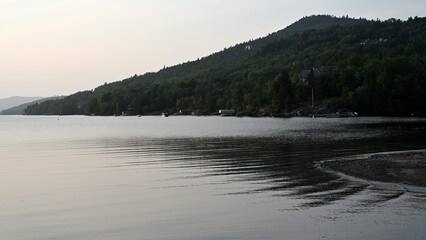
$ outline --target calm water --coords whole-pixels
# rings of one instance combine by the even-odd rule
[[[426,235],[426,190],[395,184],[372,183],[323,172],[314,166],[317,161],[377,152],[426,149],[426,119],[371,118],[327,119],[294,118],[290,119],[198,117],[85,117],[81,116],[55,117],[0,116],[0,239],[217,239],[423,239]]]

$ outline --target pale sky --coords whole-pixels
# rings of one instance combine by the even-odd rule
[[[307,0],[0,0],[0,98],[15,96],[40,96],[67,95],[83,90],[90,90],[106,82],[118,81],[136,74],[142,74],[146,72],[156,72],[164,66],[171,66],[206,56],[239,43],[267,35],[285,27],[305,16],[316,14],[328,14],[338,16],[348,15],[351,17],[383,20],[394,17],[405,20],[411,16],[425,17],[426,9],[426,0],[325,0],[321,1]]]

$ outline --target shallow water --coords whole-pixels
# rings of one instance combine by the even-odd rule
[[[423,225],[426,220],[426,194],[424,188],[407,188],[402,185],[363,181],[322,171],[315,166],[320,161],[368,153],[420,149],[426,149],[426,119],[374,118],[328,119],[293,118],[289,119],[198,117],[115,117],[51,116],[47,117],[1,116],[0,121],[0,183],[2,192],[0,200],[0,239],[325,239],[420,239],[426,235]]]

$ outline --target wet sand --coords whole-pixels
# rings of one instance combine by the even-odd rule
[[[352,176],[368,180],[387,182],[400,183],[418,186],[426,187],[426,151],[413,152],[408,152],[383,154],[376,154],[364,159],[325,161],[319,165],[325,169],[329,169],[343,173]]]

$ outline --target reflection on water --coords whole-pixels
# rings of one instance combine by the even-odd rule
[[[426,148],[426,120],[365,118],[349,119],[286,119],[160,118],[117,118],[48,117],[44,118],[0,118],[0,130],[8,137],[1,140],[0,180],[3,193],[0,203],[0,239],[250,239],[275,239],[283,237],[310,239],[332,238],[409,239],[425,235],[421,226],[426,218],[425,209],[426,194],[423,188],[407,188],[396,184],[374,183],[352,179],[317,169],[315,162],[367,153]]]
[[[360,141],[355,144],[353,139],[348,142],[334,141],[329,139],[325,143],[323,139],[306,143],[285,142],[282,138],[245,138],[197,139],[186,138],[182,139],[166,139],[152,140],[134,139],[127,141],[108,142],[106,155],[120,155],[121,161],[110,166],[115,168],[168,163],[168,167],[179,168],[187,170],[195,169],[196,174],[181,176],[185,178],[202,178],[216,176],[229,176],[228,181],[250,183],[250,188],[229,189],[221,194],[253,194],[265,191],[273,196],[293,197],[305,200],[293,208],[316,207],[334,202],[367,190],[371,191],[370,198],[359,202],[360,206],[372,205],[399,197],[407,190],[403,188],[391,189],[387,188],[374,192],[370,185],[365,182],[346,179],[334,174],[325,172],[315,166],[315,162],[348,155],[380,151],[393,147],[393,143],[383,143],[383,145],[364,143]],[[163,155],[158,159],[145,159],[146,154],[153,155]],[[409,147],[417,146],[413,143]],[[418,147],[424,147],[421,143]]]

